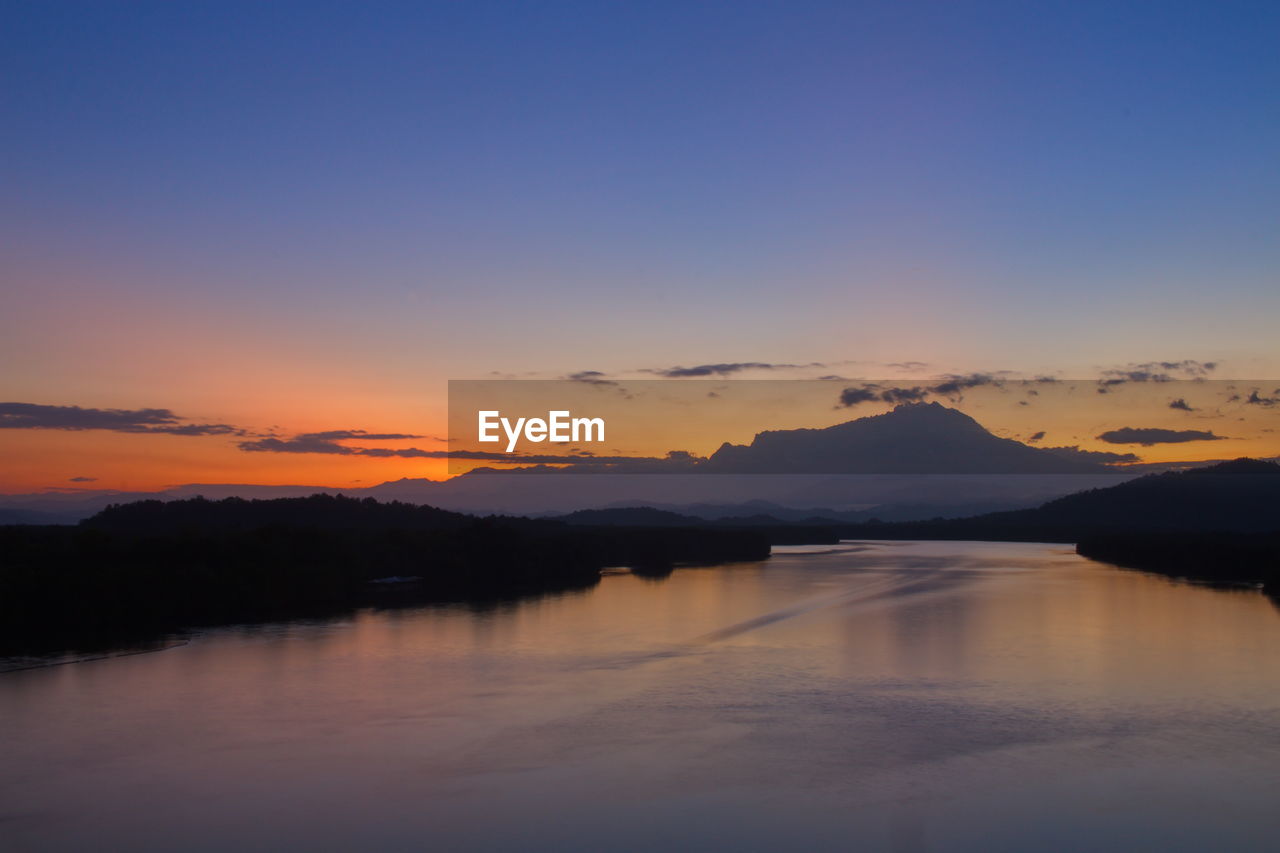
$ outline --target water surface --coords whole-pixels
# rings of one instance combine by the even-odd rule
[[[0,850],[635,850],[709,848],[741,850],[1266,850],[1280,832],[1280,614],[1255,592],[1223,592],[1102,566],[1057,545],[934,542],[848,544],[832,548],[778,548],[769,562],[680,570],[662,582],[610,573],[592,590],[487,609],[449,607],[363,612],[346,621],[213,630],[164,651],[0,674]]]

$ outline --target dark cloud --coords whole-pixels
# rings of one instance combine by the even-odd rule
[[[331,441],[349,439],[374,440],[409,440],[427,438],[438,441],[443,440],[436,437],[416,434],[382,433],[370,433],[358,430],[335,430],[303,434],[299,438],[303,437]]]
[[[69,482],[81,483],[88,482],[95,482],[98,478],[94,477],[80,476],[69,478]]]
[[[579,382],[596,385],[615,385],[618,383],[607,378],[607,374],[600,371],[590,370],[585,370],[569,374],[564,378],[571,381]]]
[[[359,449],[340,445],[330,440],[304,436],[288,439],[283,439],[272,437],[240,442],[236,445],[243,451],[250,452],[297,453],[322,453],[338,455],[356,455]]]
[[[1193,412],[1197,410],[1191,406],[1182,398],[1177,398],[1169,403],[1169,408],[1189,412]]]
[[[1215,435],[1210,431],[1186,430],[1173,430],[1157,428],[1137,428],[1126,427],[1108,431],[1097,436],[1098,440],[1114,444],[1138,444],[1146,446],[1167,443],[1180,443],[1194,441],[1224,440],[1225,437]]]
[[[250,452],[291,453],[295,454],[306,453],[383,458],[391,457],[412,458],[446,458],[451,455],[449,450],[425,450],[418,448],[374,448],[342,445],[335,442],[306,437],[296,437],[290,439],[268,438],[241,442],[237,445],[241,451]]]
[[[1002,387],[1003,381],[989,374],[946,375],[938,384],[930,386],[884,386],[873,382],[845,388],[839,396],[838,407],[851,407],[866,402],[880,402],[892,404],[919,402],[932,395],[954,398],[961,396],[964,390],[985,386]]]
[[[146,432],[188,436],[225,435],[242,436],[248,434],[246,430],[223,424],[186,424],[170,427],[157,427],[142,431]]]
[[[1036,442],[1044,439],[1046,435],[1046,431],[1038,431],[1029,437],[1028,440],[1030,442]]]
[[[343,445],[336,442],[353,439],[368,441],[424,439],[445,442],[439,437],[399,433],[372,433],[358,430],[333,430],[301,434],[285,439],[273,436],[238,443],[239,449],[248,452],[297,453],[314,453],[334,455],[355,455],[375,457],[442,458],[448,455],[448,451],[428,451],[415,448],[367,448]]]
[[[49,429],[73,431],[100,430],[130,433],[154,433],[193,436],[216,435],[244,435],[246,431],[227,424],[199,424],[183,423],[184,419],[167,409],[147,408],[134,410],[85,408],[77,406],[59,406],[12,402],[0,403],[0,428],[17,429]]]
[[[901,388],[897,387],[887,389],[881,393],[882,399],[886,402],[893,403],[914,402],[918,402],[922,400],[929,394],[929,390],[918,386],[908,388]]]
[[[702,459],[684,451],[672,451],[662,458],[613,455],[608,456],[596,455],[587,451],[575,451],[565,455],[510,453],[499,451],[455,450],[428,450],[416,447],[400,448],[380,448],[343,445],[325,436],[345,436],[369,439],[388,437],[392,434],[373,434],[355,430],[336,430],[327,432],[303,434],[286,439],[271,437],[241,442],[237,445],[242,451],[255,452],[299,454],[306,453],[379,458],[420,458],[502,462],[514,465],[616,466],[622,465],[663,466],[694,464]]]
[[[1001,381],[989,374],[974,373],[966,375],[946,375],[942,383],[931,387],[929,391],[935,394],[952,397],[959,395],[965,390],[972,388],[993,385],[997,386],[1002,385]]]
[[[886,387],[873,383],[865,383],[860,386],[844,388],[839,397],[838,407],[851,407],[866,402],[879,402],[893,404],[922,401],[930,393],[929,389],[917,386],[911,387]]]
[[[1264,406],[1269,407],[1280,404],[1280,396],[1274,397],[1266,397],[1260,396],[1259,389],[1253,389],[1244,402],[1247,404]],[[1280,389],[1276,389],[1273,393],[1280,395]]]
[[[1194,360],[1184,360],[1176,362],[1155,362],[1138,365],[1138,367],[1149,370],[1157,369],[1169,372],[1180,373],[1188,377],[1205,376],[1217,369],[1217,362],[1202,362]]]
[[[756,370],[768,371],[782,369],[817,368],[828,366],[821,363],[798,364],[751,362],[741,362],[739,363],[725,363],[705,364],[688,367],[679,366],[661,369],[653,369],[642,371],[668,378],[691,378],[713,376],[726,376],[745,371]]]
[[[1042,449],[1059,457],[1106,464],[1133,463],[1141,461],[1140,457],[1132,453],[1120,453],[1101,451],[1089,451],[1074,446],[1046,447]]]
[[[851,407],[864,402],[871,402],[880,400],[878,391],[872,386],[865,386],[860,388],[846,388],[840,393],[839,404],[842,407]]]
[[[450,451],[442,450],[425,450],[418,448],[358,448],[352,448],[356,455],[378,458],[446,458],[450,455]]]
[[[1194,360],[1164,361],[1133,364],[1122,367],[1102,370],[1099,384],[1112,386],[1131,382],[1167,382],[1176,379],[1203,379],[1217,368],[1217,362],[1202,362]]]

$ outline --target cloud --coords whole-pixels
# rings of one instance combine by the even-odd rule
[[[182,423],[185,419],[164,408],[124,409],[103,409],[10,402],[0,403],[0,428],[15,429],[48,429],[72,431],[101,430],[129,433],[153,433],[192,436],[219,435],[245,435],[245,430],[226,424],[202,424]]]
[[[990,374],[975,373],[964,375],[944,375],[940,383],[930,386],[885,386],[875,383],[865,383],[843,389],[838,399],[838,407],[848,408],[866,402],[880,402],[892,404],[919,402],[931,395],[943,396],[953,399],[962,396],[962,392],[967,389],[984,386],[1003,387],[1003,381]]]
[[[304,434],[299,438],[304,437],[330,441],[349,439],[374,440],[409,440],[427,438],[438,441],[443,440],[438,437],[414,434],[386,433],[370,433],[358,430],[335,430]]]
[[[1169,408],[1189,412],[1193,412],[1197,410],[1191,406],[1183,398],[1179,398],[1169,402]]]
[[[1028,438],[1028,442],[1037,442],[1045,438],[1047,432],[1043,431],[1038,431],[1032,435]]]
[[[1108,431],[1097,436],[1098,440],[1114,444],[1138,444],[1146,446],[1157,444],[1197,441],[1224,440],[1225,437],[1215,435],[1210,431],[1186,430],[1173,430],[1157,428],[1137,428],[1126,427]]]
[[[842,407],[851,407],[864,402],[871,402],[880,400],[879,392],[875,390],[876,386],[866,386],[858,388],[846,388],[840,393],[839,404]]]
[[[158,427],[143,431],[148,432],[187,436],[226,435],[242,436],[247,434],[246,430],[225,424],[185,424],[171,427]]]
[[[1280,404],[1280,396],[1274,397],[1264,397],[1260,396],[1259,389],[1253,389],[1244,402],[1247,404],[1264,406],[1269,407]],[[1280,389],[1277,389],[1272,393],[1280,395]]]
[[[683,451],[671,451],[666,457],[604,456],[578,450],[565,455],[508,453],[500,451],[458,450],[429,450],[416,447],[398,448],[380,448],[347,445],[336,443],[344,437],[371,440],[427,437],[439,441],[445,441],[437,437],[369,433],[359,430],[333,430],[324,432],[300,434],[290,438],[270,437],[238,442],[239,449],[246,452],[298,454],[318,454],[380,458],[446,459],[499,462],[516,465],[616,466],[621,465],[641,465],[665,470],[674,465],[685,466],[697,463],[701,459]]]
[[[293,453],[311,453],[335,455],[354,455],[374,457],[445,458],[449,451],[428,451],[415,448],[368,448],[338,444],[339,441],[353,439],[368,441],[426,439],[442,442],[446,440],[438,437],[403,433],[372,433],[362,430],[333,430],[300,434],[284,439],[273,436],[237,443],[240,450],[248,452]]]
[[[928,389],[932,393],[944,396],[954,397],[960,395],[963,390],[990,385],[1000,386],[1002,382],[989,374],[974,373],[966,375],[948,375],[944,377],[945,381]]]
[[[1130,364],[1123,367],[1104,369],[1098,381],[1100,385],[1113,386],[1131,382],[1168,382],[1177,379],[1203,379],[1217,368],[1217,362],[1202,362],[1188,359],[1180,361],[1165,361]]]
[[[738,362],[734,363],[723,363],[705,364],[688,367],[678,366],[659,369],[649,369],[641,372],[651,373],[667,378],[691,378],[713,376],[727,376],[746,371],[759,370],[766,371],[777,370],[827,367],[826,364],[816,362],[804,364],[750,362]]]
[[[569,374],[563,378],[570,381],[579,382],[596,385],[615,385],[618,383],[607,378],[607,374],[600,371],[590,370],[586,370]]]
[[[1089,451],[1074,446],[1049,447],[1041,448],[1045,451],[1060,457],[1104,464],[1133,463],[1141,461],[1140,457],[1133,453],[1119,453],[1103,451]]]
[[[98,478],[94,477],[80,476],[69,478],[69,482],[81,483],[88,482],[95,482]]]
[[[924,399],[928,394],[930,390],[917,386],[909,388],[891,388],[887,389],[881,393],[881,398],[886,402],[893,403],[914,402],[918,402]]]
[[[510,464],[567,465],[596,465],[601,466],[625,464],[663,464],[692,462],[700,459],[682,451],[671,451],[665,458],[625,456],[603,456],[581,451],[564,455],[508,453],[500,451],[452,450],[427,450],[415,447],[403,448],[377,448],[341,445],[306,435],[289,439],[269,438],[239,443],[238,448],[247,452],[292,453],[313,453],[371,458],[420,458],[502,462]]]
[[[322,453],[338,455],[356,455],[357,448],[347,447],[328,440],[304,436],[299,436],[291,439],[282,439],[271,437],[241,442],[237,445],[240,450],[248,452],[297,453]]]
[[[1158,368],[1162,370],[1183,374],[1189,377],[1206,376],[1216,370],[1217,362],[1202,362],[1194,360],[1183,360],[1178,362],[1157,362],[1144,364],[1138,366],[1147,369]]]

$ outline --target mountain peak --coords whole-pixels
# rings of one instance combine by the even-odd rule
[[[994,435],[968,414],[936,402],[903,403],[886,413],[851,420],[822,429],[775,430],[758,433],[749,445],[725,444],[709,458],[707,471],[726,473],[918,474],[996,474],[1099,473],[1105,469],[1095,463],[1062,458],[1049,452]]]
[[[891,410],[880,417],[915,418],[946,419],[954,421],[968,421],[976,423],[972,417],[957,409],[949,407],[935,401],[936,402],[916,402],[900,403]]]

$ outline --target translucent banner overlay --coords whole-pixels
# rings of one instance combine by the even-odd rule
[[[1135,473],[1241,457],[1275,458],[1280,452],[1280,380],[1177,380],[1146,376],[1111,376],[1099,379],[1007,378],[980,375],[929,380],[612,380],[599,378],[552,380],[454,380],[449,383],[449,472],[496,471],[529,474],[802,474],[806,475],[1077,474]]]

